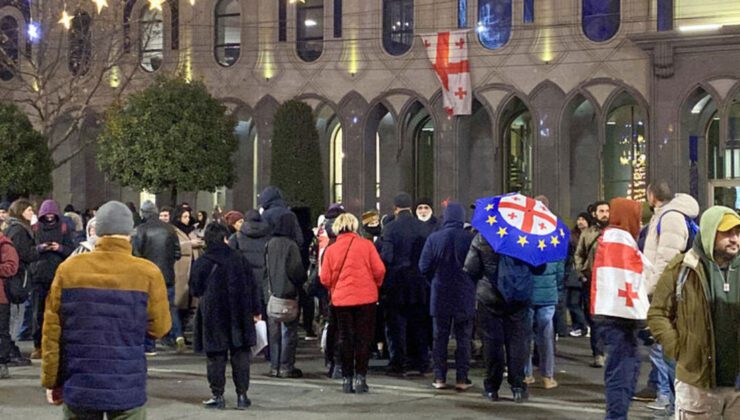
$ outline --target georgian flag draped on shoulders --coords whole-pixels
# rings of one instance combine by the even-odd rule
[[[467,34],[469,30],[458,30],[422,35],[423,43],[438,79],[442,83],[444,108],[449,115],[470,115],[472,110],[472,90],[470,74],[470,67],[468,57],[468,47]]]
[[[598,241],[598,245],[593,265],[591,291],[591,314],[638,320],[646,320],[649,307],[646,284],[644,280],[646,271],[652,270],[652,266],[640,252],[636,241],[628,232],[615,228],[606,228]]]

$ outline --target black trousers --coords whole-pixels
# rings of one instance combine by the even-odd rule
[[[33,287],[31,296],[33,309],[33,322],[32,326],[34,346],[38,349],[41,348],[42,334],[42,330],[44,318],[45,306],[45,301],[50,289],[50,284],[35,284]]]
[[[367,374],[370,355],[370,344],[374,338],[376,303],[363,305],[343,307],[333,307],[336,314],[340,340],[340,348],[343,377],[350,377],[354,374],[363,375]]]
[[[249,388],[250,374],[250,366],[251,350],[247,347],[243,348],[231,349],[230,351],[207,353],[207,377],[213,395],[223,395],[225,388],[225,375],[227,360],[230,352],[231,365],[232,367],[232,377],[236,388],[237,394],[246,394]]]
[[[7,364],[9,361],[11,349],[13,345],[10,336],[10,304],[0,304],[0,364]]]
[[[302,318],[302,326],[304,330],[307,334],[315,334],[313,326],[315,315],[315,300],[313,296],[309,296],[302,288],[298,288],[299,292],[299,302]]]
[[[529,353],[528,341],[531,335],[532,321],[528,312],[528,306],[514,311],[509,311],[503,315],[497,315],[484,305],[478,305],[478,320],[482,335],[484,359],[486,374],[484,381],[484,387],[487,392],[498,391],[503,381],[504,371],[504,365],[508,368],[508,382],[513,390],[526,390],[527,386],[523,383],[525,376],[525,366]]]

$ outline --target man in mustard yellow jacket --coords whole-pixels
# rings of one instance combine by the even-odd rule
[[[57,270],[47,301],[42,342],[43,355],[41,383],[47,390],[47,400],[54,405],[64,404],[64,418],[102,418],[104,413],[114,419],[136,419],[145,418],[147,364],[144,352],[145,337],[160,338],[171,329],[171,320],[164,279],[156,265],[144,259],[133,257],[129,238],[133,230],[133,215],[123,203],[110,201],[97,211],[96,232],[99,238],[94,251],[68,259]]]

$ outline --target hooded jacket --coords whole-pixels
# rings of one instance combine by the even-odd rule
[[[430,234],[423,248],[419,263],[419,269],[421,273],[431,280],[431,296],[430,315],[434,317],[454,317],[461,320],[473,318],[475,311],[475,282],[464,270],[465,259],[473,239],[473,233],[464,230],[465,212],[464,208],[458,203],[449,203],[444,214],[444,223],[441,229]]]
[[[282,191],[278,187],[269,186],[263,190],[260,196],[260,204],[264,210],[261,217],[275,230],[279,219],[283,214],[291,213],[284,200]],[[289,234],[295,241],[299,248],[303,246],[304,239],[302,231],[297,218],[294,218],[293,226],[290,229]]]
[[[280,216],[273,231],[273,236],[269,241],[266,247],[265,265],[268,275],[268,285],[271,295],[281,298],[292,299],[298,299],[298,289],[306,281],[306,273],[304,269],[299,248],[292,235],[294,223],[297,223],[295,215],[289,211]]]
[[[58,267],[74,250],[74,245],[71,236],[71,231],[66,228],[60,214],[57,204],[52,200],[45,200],[40,207],[38,219],[38,223],[33,226],[35,242],[37,247],[43,244],[54,242],[60,245],[59,249],[54,251],[49,248],[39,248],[40,255],[33,270],[35,283],[47,285],[51,283]],[[50,221],[46,221],[46,216],[54,216],[54,220]]]
[[[235,233],[229,240],[229,246],[233,249],[238,251],[247,259],[252,270],[253,276],[260,288],[260,297],[266,302],[269,297],[267,281],[264,274],[265,268],[265,248],[270,238],[271,230],[270,225],[261,216],[256,210],[249,210],[245,216],[244,222],[239,232]]]
[[[666,265],[677,255],[686,249],[689,233],[686,223],[685,216],[694,219],[699,215],[699,204],[692,196],[679,193],[670,201],[656,208],[650,222],[644,248],[644,256],[654,265],[654,271],[647,275],[648,294],[653,295],[658,280]],[[660,222],[661,234],[658,234],[658,226]]]
[[[713,254],[717,228],[724,215],[734,213],[730,208],[716,206],[705,211],[701,219],[700,230],[690,251],[677,256],[667,265],[658,282],[648,315],[648,324],[654,337],[662,345],[667,356],[677,361],[676,378],[683,382],[699,388],[708,389],[717,387],[718,367],[717,340],[718,331],[713,316],[712,292],[711,287],[712,275],[719,276]],[[735,258],[730,265],[728,273],[731,290],[736,302],[740,299],[740,258]],[[740,358],[737,350],[740,346],[739,334],[736,326],[734,337],[722,337],[723,341],[736,341],[735,346],[729,345],[726,350],[734,350],[737,360],[733,361],[735,366],[740,366]],[[740,319],[726,319],[728,325],[740,325]],[[724,376],[736,376],[739,372],[724,372]],[[735,308],[736,317],[739,311]]]

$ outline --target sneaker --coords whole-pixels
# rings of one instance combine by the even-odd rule
[[[522,381],[526,384],[530,385],[535,383],[536,381],[537,380],[533,377],[535,376],[526,376],[524,380]]]
[[[289,379],[302,378],[303,374],[301,370],[297,368],[293,368],[292,370],[283,372],[283,371],[280,372],[278,376],[281,378],[291,378]]]
[[[42,359],[42,352],[40,348],[36,348],[32,353],[31,352],[30,359],[34,360],[38,360]]]
[[[655,411],[664,410],[669,406],[670,402],[669,398],[667,396],[663,395],[658,395],[657,399],[653,402],[647,404],[647,408]]]
[[[242,394],[237,394],[237,403],[236,410],[245,410],[251,406],[251,402],[246,393]]]
[[[183,354],[185,351],[186,344],[185,342],[185,338],[183,337],[178,337],[176,340],[176,350],[178,354]]]
[[[592,337],[591,336],[591,328],[589,327],[587,327],[586,331],[586,335],[584,335],[588,338]]]
[[[147,351],[146,353],[145,351],[145,356],[148,357],[152,357],[157,356],[158,353],[155,351]]]
[[[225,408],[225,401],[223,396],[219,396],[213,395],[209,400],[203,401],[202,405],[203,404],[205,408],[210,409],[215,409],[224,410]]]
[[[308,332],[305,337],[305,341],[314,341],[318,340],[318,338],[316,334],[312,332]]]
[[[647,386],[635,393],[631,400],[637,401],[648,402],[656,401],[657,396],[657,391],[651,387]]]
[[[278,377],[279,375],[279,374],[278,370],[274,369],[271,369],[268,375],[270,377]]]
[[[13,357],[11,356],[9,361],[8,364],[9,367],[18,367],[29,366],[32,364],[31,360],[22,356],[17,356]]]
[[[594,356],[593,362],[589,365],[592,367],[597,368],[603,368],[605,364],[605,358],[603,355]]]
[[[558,383],[554,378],[550,377],[544,377],[543,380],[543,385],[545,389],[552,389],[558,387]]]
[[[7,364],[0,364],[0,379],[6,379],[10,378],[10,376]]]
[[[583,331],[580,329],[577,329],[570,331],[569,335],[572,337],[580,337],[583,335]]]
[[[439,390],[446,389],[447,387],[446,381],[442,379],[435,379],[435,380],[432,384],[432,385],[434,388]]]
[[[522,403],[527,400],[529,399],[529,395],[527,391],[522,389],[514,389],[512,390],[513,394],[513,401],[516,403]]]
[[[458,380],[454,388],[458,391],[465,391],[469,389],[473,386],[472,382],[469,379],[465,378],[467,379]]]

